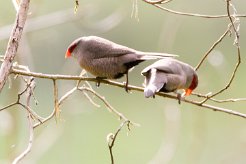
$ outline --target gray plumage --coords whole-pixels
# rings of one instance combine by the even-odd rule
[[[186,90],[186,94],[189,95],[190,94],[192,90],[196,88],[198,84],[198,78],[197,74],[193,68],[189,65],[185,63],[172,58],[165,58],[167,59],[162,59],[145,68],[141,73],[145,76],[145,88],[144,93],[147,98],[155,95],[156,92],[173,92],[179,89],[184,89]]]
[[[88,36],[86,37],[81,37],[77,39],[71,43],[67,50],[66,57],[73,55],[78,61],[81,67],[97,77],[102,78],[114,79],[119,78],[128,73],[128,70],[143,61],[148,60],[161,58],[168,57],[173,57],[177,55],[174,55],[163,53],[143,52],[132,49],[125,46],[120,45],[100,37],[94,36]]]

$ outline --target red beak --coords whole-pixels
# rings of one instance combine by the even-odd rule
[[[185,91],[185,95],[188,96],[192,93],[192,89],[186,89]]]

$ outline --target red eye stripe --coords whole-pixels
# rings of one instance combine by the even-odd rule
[[[198,79],[196,75],[194,75],[190,86],[189,89],[193,90],[197,87],[198,83]]]
[[[77,43],[72,45],[67,49],[66,55],[65,53],[65,58],[66,58],[70,57],[72,52],[73,52],[77,45]]]

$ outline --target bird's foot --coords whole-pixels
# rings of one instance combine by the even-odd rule
[[[177,95],[178,103],[181,104],[181,100],[184,100],[185,94],[185,93],[180,94],[182,93],[177,93]]]
[[[182,97],[180,93],[177,93],[177,95],[178,103],[181,104],[181,99]]]
[[[97,81],[96,84],[97,89],[100,85],[100,81]]]
[[[128,78],[128,70],[126,73],[126,82],[124,82],[125,86],[125,90],[128,94],[129,91],[128,86],[129,81]]]
[[[128,84],[128,82],[123,82],[123,83],[125,86],[125,90],[128,94],[129,91]]]
[[[100,85],[101,80],[105,78],[97,77],[96,78],[97,82],[96,80],[96,87],[99,87]]]
[[[180,94],[182,93],[177,93],[177,96],[179,104],[181,104],[181,101],[185,99],[185,91],[184,93]]]

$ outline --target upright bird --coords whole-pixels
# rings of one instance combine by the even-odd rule
[[[171,58],[165,58],[167,59],[162,59],[157,61],[151,65],[145,68],[141,73],[145,78],[145,85],[144,94],[146,98],[153,96],[154,98],[155,93],[158,92],[175,92],[180,89],[184,89],[185,91],[185,95],[190,95],[193,90],[197,87],[198,83],[198,76],[196,72],[193,67],[185,63],[175,59]],[[179,104],[180,102],[181,95],[179,94],[178,94]]]
[[[117,44],[113,42],[103,38],[95,36],[89,36],[85,37],[81,37],[73,41],[69,46],[66,52],[65,58],[72,56],[75,57],[82,68],[94,75],[98,78],[98,86],[100,83],[100,79],[116,79],[121,78],[126,73],[126,91],[128,91],[128,71],[133,67],[146,60],[148,60],[169,57],[174,57],[177,55],[168,54],[164,53],[144,52],[135,50],[131,48]]]

